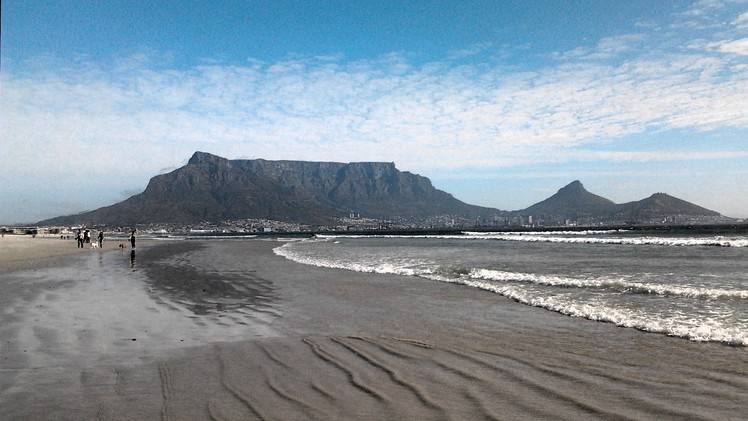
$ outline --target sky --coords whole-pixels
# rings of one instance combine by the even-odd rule
[[[196,150],[228,158],[351,162],[368,161],[394,162],[398,169],[429,177],[435,186],[466,202],[506,210],[522,209],[546,198],[576,179],[590,191],[619,203],[640,200],[660,191],[732,217],[748,218],[748,0],[683,1],[501,0],[300,1],[140,0],[2,0],[0,45],[0,224],[28,223],[111,205],[143,191],[151,177],[183,167]]]

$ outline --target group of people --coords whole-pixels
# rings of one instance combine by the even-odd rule
[[[81,230],[79,229],[76,236],[77,243],[79,248],[84,248],[84,245],[92,242],[90,230]],[[103,231],[99,231],[97,239],[98,241],[98,247],[101,248],[103,247],[104,233]],[[136,231],[132,229],[129,239],[132,249],[136,248],[135,247],[135,235]]]
[[[83,231],[79,229],[76,236],[77,245],[78,243],[78,248],[84,248],[84,245],[91,243],[91,232],[88,230]],[[104,236],[103,231],[100,231],[97,238],[98,240],[98,245],[100,248],[103,246],[103,242]]]

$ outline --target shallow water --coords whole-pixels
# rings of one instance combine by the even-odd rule
[[[26,295],[22,294],[3,310],[4,329],[13,329],[6,336],[13,339],[4,344],[3,351],[8,358],[23,360],[28,367],[43,367],[73,360],[80,364],[113,361],[121,363],[159,355],[177,349],[219,341],[229,341],[278,336],[269,325],[279,314],[277,309],[278,301],[271,282],[242,269],[239,263],[223,268],[208,244],[171,242],[134,251],[93,252],[87,255],[71,257],[69,265],[59,267],[16,272],[3,277],[4,286],[14,283],[17,289],[30,291]]]
[[[526,233],[467,233],[460,235],[420,236],[319,236],[311,240],[289,243],[276,249],[276,253],[294,261],[317,266],[340,268],[355,271],[400,274],[465,285],[507,296],[519,302],[572,316],[614,323],[618,325],[700,341],[715,341],[748,346],[748,237],[743,233],[703,233],[688,235],[641,231],[599,231]]]

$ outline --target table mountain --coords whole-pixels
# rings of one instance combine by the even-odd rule
[[[351,212],[370,218],[416,217],[420,218],[439,215],[457,215],[474,218],[491,216],[501,211],[467,204],[440,190],[435,189],[428,178],[408,172],[399,171],[393,163],[373,162],[340,163],[328,162],[249,160],[231,160],[203,152],[196,152],[185,166],[169,173],[153,177],[144,191],[120,203],[77,215],[64,216],[40,222],[39,225],[130,225],[148,223],[191,223],[254,218],[314,224],[330,224],[335,217],[346,216]]]

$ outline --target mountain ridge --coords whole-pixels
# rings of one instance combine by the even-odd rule
[[[171,172],[153,177],[143,192],[116,204],[80,214],[57,217],[40,222],[40,224],[79,224],[132,225],[140,223],[194,223],[198,222],[256,218],[317,224],[332,224],[335,219],[354,212],[368,218],[390,218],[402,215],[424,218],[444,214],[457,214],[472,218],[487,218],[498,210],[463,203],[450,194],[434,188],[429,179],[416,174],[398,171],[394,163],[372,162],[339,163],[335,162],[249,160],[231,160],[204,152],[197,151],[188,161],[186,165]]]
[[[436,189],[428,178],[405,171],[398,170],[393,162],[354,162],[350,163],[253,159],[229,159],[197,150],[183,167],[151,178],[145,190],[119,203],[74,215],[61,216],[38,222],[39,225],[95,225],[132,226],[137,224],[158,223],[185,224],[245,219],[265,219],[317,225],[334,225],[336,221],[352,213],[367,218],[387,220],[395,218],[410,218],[422,221],[441,216],[459,217],[474,224],[495,225],[502,221],[511,225],[514,218],[547,225],[575,223],[597,225],[603,222],[632,224],[657,222],[684,216],[706,219],[724,218],[718,213],[663,193],[656,193],[642,200],[620,204],[587,191],[579,180],[573,181],[548,198],[522,210],[506,211],[464,203],[446,192]]]
[[[569,184],[559,189],[557,193],[550,197],[527,208],[516,212],[521,214],[536,215],[543,214],[562,215],[568,219],[575,219],[581,217],[587,217],[605,212],[617,205],[610,200],[587,191],[579,180],[575,180]]]
[[[558,223],[570,220],[583,221],[589,224],[593,224],[603,221],[610,223],[624,223],[633,224],[647,222],[651,223],[658,221],[666,222],[669,217],[672,221],[678,217],[723,218],[719,213],[699,206],[664,193],[656,193],[644,199],[620,204],[587,191],[579,180],[575,180],[550,197],[527,208],[511,212],[513,215],[540,218],[547,222]]]

